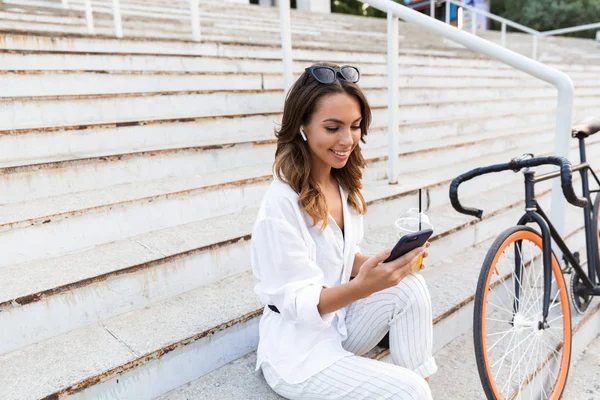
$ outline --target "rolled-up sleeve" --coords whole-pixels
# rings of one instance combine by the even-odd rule
[[[308,248],[300,232],[288,221],[280,218],[264,217],[257,221],[252,232],[251,245],[251,260],[253,272],[261,280],[257,286],[260,296],[276,306],[280,312],[283,318],[316,330],[322,330],[330,327],[335,313],[320,315],[317,307],[319,303],[321,290],[327,286],[324,282],[324,273],[315,262],[310,259]]]

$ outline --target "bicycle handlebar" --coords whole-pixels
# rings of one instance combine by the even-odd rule
[[[582,208],[588,205],[588,200],[585,198],[580,198],[576,195],[572,185],[572,167],[570,161],[563,157],[550,156],[523,160],[515,159],[508,163],[498,164],[486,167],[482,167],[474,169],[459,176],[453,180],[450,186],[450,197],[451,203],[455,210],[463,214],[469,215],[481,218],[483,214],[483,210],[467,207],[463,207],[458,198],[458,187],[464,182],[485,174],[510,170],[517,172],[523,168],[532,167],[549,164],[553,164],[560,167],[561,179],[561,184],[564,196],[570,204]]]

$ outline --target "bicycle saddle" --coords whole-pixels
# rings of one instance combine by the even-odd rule
[[[586,138],[592,135],[600,130],[600,118],[596,117],[589,117],[580,122],[576,124],[572,127],[572,137],[577,138]]]

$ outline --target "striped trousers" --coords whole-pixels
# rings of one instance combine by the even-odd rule
[[[430,388],[424,379],[438,371],[432,352],[432,313],[431,300],[424,278],[419,274],[410,274],[397,285],[350,304],[347,309],[346,321],[348,336],[342,344],[345,349],[356,354],[342,359],[299,384],[289,384],[281,379],[268,363],[263,364],[262,368],[265,379],[271,388],[282,397],[289,399],[382,399],[423,400],[432,399]],[[389,335],[392,364],[361,356],[375,347],[389,330]]]

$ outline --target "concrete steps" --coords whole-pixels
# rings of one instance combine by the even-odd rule
[[[236,110],[236,114],[251,114],[279,112],[284,95],[282,90],[238,90],[217,92],[210,91],[182,92],[175,94],[152,93],[141,96],[134,94],[71,96],[27,98],[0,99],[0,130],[31,129],[50,126],[54,127],[91,124],[105,124],[212,116],[231,115],[231,110]],[[479,100],[463,99],[455,101],[427,101],[408,103],[401,101],[399,116],[400,122],[411,122],[441,120],[448,116],[465,116],[494,115],[519,112],[525,108],[513,99],[497,99]],[[526,110],[545,109],[551,110],[556,104],[556,95],[521,97],[526,103]],[[387,90],[372,90],[364,90],[372,107],[382,109],[386,104]],[[581,95],[574,100],[575,108],[597,106],[599,95]],[[479,109],[471,107],[476,103]]]
[[[202,4],[201,9],[201,23],[205,30],[217,27],[226,32],[243,29],[247,27],[254,31],[253,41],[274,43],[273,35],[266,36],[264,41],[261,37],[261,31],[257,31],[257,24],[268,31],[270,27],[276,35],[278,31],[278,17],[274,10],[265,10],[265,8],[236,6],[236,8],[215,7],[206,7]],[[175,9],[168,7],[126,3],[121,4],[125,34],[141,37],[145,36],[166,37],[165,31],[153,30],[152,27],[157,24],[135,25],[139,21],[155,21],[160,20],[161,25],[167,24],[166,28],[176,29],[180,26],[189,32],[184,37],[190,37],[187,7],[183,9]],[[347,20],[341,23],[336,23],[336,19],[324,21],[324,15],[315,16],[293,10],[292,32],[295,36],[295,41],[302,41],[302,37],[309,39],[318,35],[327,39],[331,44],[335,43],[343,46],[349,43],[339,39],[339,33],[348,34],[348,28],[355,27],[357,23],[368,29],[362,30],[368,32],[376,21],[356,20],[355,24],[350,25]],[[10,0],[9,4],[16,4],[39,8],[44,6],[47,13],[63,12],[61,5],[46,1]],[[15,22],[11,28],[32,31],[38,30],[42,31],[47,30],[61,31],[62,24],[28,24]],[[101,20],[109,18],[112,14],[112,3],[95,1],[94,10],[99,16]],[[385,49],[385,32],[378,32],[370,35],[374,45],[378,40]],[[71,7],[81,19],[84,9],[83,2],[72,2]],[[108,29],[104,33],[112,34],[112,30]],[[180,33],[175,38],[183,38]],[[358,29],[349,32],[357,32],[362,31]],[[252,11],[256,11],[257,15],[252,15]],[[221,36],[222,41],[228,36]],[[424,36],[432,36],[428,32]],[[245,17],[242,21],[241,16]],[[69,30],[67,26],[65,31]]]
[[[21,272],[19,281],[1,282],[4,287],[39,290],[28,295],[13,290],[12,299],[3,298],[1,316],[8,315],[7,323],[15,326],[1,342],[16,349],[4,348],[0,359],[20,374],[25,367],[23,363],[48,346],[58,349],[85,336],[107,349],[106,353],[115,359],[105,361],[88,376],[73,377],[83,366],[81,361],[68,362],[70,369],[44,375],[48,379],[26,393],[34,395],[51,390],[65,389],[64,394],[83,387],[82,396],[94,396],[107,390],[119,392],[119,398],[150,398],[171,389],[163,385],[179,385],[217,367],[246,354],[256,346],[256,318],[262,310],[252,294],[252,278],[247,269],[247,234],[239,237],[240,230],[248,232],[254,217],[249,209],[246,217],[228,216],[221,221],[206,221],[175,230],[138,237],[35,264],[15,266],[15,270],[29,271],[33,279],[26,279]],[[486,215],[480,223],[456,214],[442,198],[447,196],[447,184],[427,192],[432,206],[429,212],[436,224],[436,235],[431,241],[439,252],[432,252],[430,272],[440,271],[439,282],[448,282],[450,268],[458,281],[464,281],[465,264],[457,260],[469,247],[496,235],[501,227],[510,226],[522,211],[522,184],[517,184],[519,175],[506,175],[494,181],[495,187],[464,187],[465,204],[485,205]],[[379,197],[387,190],[388,197],[372,198],[376,187],[364,188],[370,207],[365,226],[364,253],[370,254],[393,242],[393,233],[387,223],[390,209],[407,209],[414,201],[414,190],[401,198],[389,191],[397,189],[382,182]],[[449,291],[463,290],[453,295],[446,290],[436,296],[436,325],[455,313],[454,299],[473,295],[468,285],[446,285]],[[541,185],[538,191],[541,204],[547,208],[549,203],[548,185]],[[38,343],[27,345],[22,341],[31,331],[59,335],[45,339],[39,336],[25,338]],[[223,266],[237,266],[242,269],[199,269],[198,265],[213,265],[216,259]],[[5,386],[4,398],[23,391],[14,382]],[[76,385],[56,386],[64,381],[65,372]],[[196,359],[216,360],[199,369]],[[154,381],[142,393],[142,381],[149,377]],[[39,364],[40,369],[54,362],[51,356]],[[228,236],[233,232],[227,218],[235,220],[235,236]],[[581,223],[580,218],[567,218],[570,224]],[[431,282],[432,292],[444,286]],[[182,365],[194,366],[189,371],[181,372]],[[85,271],[101,275],[84,278]],[[117,339],[107,344],[108,334]],[[220,301],[224,297],[228,297],[231,304]],[[580,217],[579,209],[569,210]],[[18,275],[7,270],[7,277]],[[31,324],[45,327],[43,332]],[[463,326],[455,321],[448,326]],[[240,226],[243,220],[248,225],[245,229]],[[71,357],[60,351],[56,351],[63,357]],[[228,354],[221,351],[223,347],[229,348]],[[91,357],[102,352],[90,351]],[[415,183],[424,182],[417,176]],[[98,384],[98,376],[102,376],[102,383]],[[447,325],[441,332],[449,332]],[[227,295],[216,293],[227,290]],[[125,313],[110,317],[115,312]],[[58,321],[54,315],[62,315]],[[87,340],[85,346],[93,345]]]
[[[281,74],[256,72],[238,73],[231,72],[169,71],[39,71],[19,70],[21,71],[0,71],[0,84],[5,88],[1,97],[13,98],[22,97],[80,95],[99,94],[170,92],[209,90],[231,90],[235,88],[240,90],[257,89],[283,89],[283,80]],[[545,83],[528,78],[478,77],[469,77],[461,78],[461,85],[457,87],[456,77],[448,76],[434,76],[414,73],[410,76],[400,74],[400,93],[436,88],[447,90],[457,89],[461,94],[468,96],[465,92],[487,91],[491,89],[493,93],[511,96],[514,90],[529,88],[534,93],[544,93],[556,90]],[[582,77],[575,81],[578,95],[597,93],[599,85],[591,72],[589,77]],[[385,75],[377,74],[361,74],[361,88],[370,89],[387,87],[387,79]],[[295,74],[294,80],[301,75]],[[436,93],[442,95],[443,91]]]
[[[101,184],[96,176],[81,180],[82,184],[88,182],[87,191],[73,193],[66,195],[0,206],[0,227],[3,242],[7,249],[0,266],[24,262],[52,256],[151,231],[188,222],[190,217],[198,220],[237,211],[245,205],[256,204],[261,197],[264,189],[261,185],[271,174],[271,163],[230,169],[178,179],[171,176],[159,181],[108,187],[104,189],[93,189],[89,182]],[[528,151],[534,146],[541,152],[553,150],[552,139],[541,142],[534,137],[530,145],[523,145],[523,140],[508,139],[494,154],[494,146],[486,150],[487,155],[481,159],[471,159],[469,163],[501,162]],[[440,164],[439,160],[428,169],[412,174],[423,177],[430,176],[430,185],[450,178],[450,174],[461,166],[453,163],[440,174]],[[386,158],[369,163],[364,175],[365,183],[381,180],[386,176]],[[467,150],[463,157],[473,157],[477,152],[477,146],[474,152],[459,147],[457,151]],[[436,158],[436,154],[423,149],[424,161],[429,157]],[[20,251],[26,243],[29,248],[27,252]],[[428,181],[423,179],[419,187],[423,187]],[[141,221],[137,224],[129,224],[131,220]],[[96,226],[91,232],[87,226]],[[420,158],[418,152],[413,157]],[[448,163],[454,158],[447,158]]]
[[[251,73],[179,71],[97,71],[90,72],[76,71],[22,71],[0,71],[0,82],[5,88],[1,96],[7,98],[74,95],[144,93],[173,93],[191,91],[212,90],[283,89],[283,80],[281,74],[255,72]],[[527,87],[531,95],[540,95],[555,92],[555,88],[540,81],[524,78],[491,78],[487,79],[479,77],[467,78],[458,85],[455,78],[442,76],[415,75],[409,76],[402,74],[400,89],[404,101],[410,102],[434,97],[441,102],[450,96],[477,99],[496,98],[501,96],[511,97],[521,94],[523,87]],[[387,87],[387,75],[363,73],[360,80],[362,89],[378,89]],[[580,78],[576,83],[578,87],[577,94],[584,95],[597,93],[600,86],[591,76]],[[440,92],[430,93],[433,87],[439,88]],[[424,77],[436,78],[432,82]],[[294,80],[298,79],[300,75],[296,73]]]
[[[592,400],[597,394],[600,388],[598,384],[600,380],[600,337],[594,337],[592,333],[592,339],[588,346],[583,351],[579,358],[570,369],[568,381],[563,396],[566,399],[571,399]],[[600,324],[597,320],[589,322],[592,323]]]
[[[106,189],[120,185],[148,182],[155,185],[159,183],[166,189],[164,180],[169,179],[175,180],[192,179],[226,170],[231,171],[244,168],[252,168],[262,176],[269,173],[271,166],[264,161],[271,160],[277,144],[272,140],[215,146],[203,146],[85,158],[83,157],[66,161],[50,161],[16,167],[7,166],[0,169],[3,173],[0,185],[4,190],[0,200],[0,204],[12,204],[90,190]],[[534,130],[519,130],[515,132],[483,132],[479,134],[456,136],[440,139],[435,147],[429,147],[421,142],[401,142],[401,152],[398,156],[404,165],[409,165],[412,172],[441,167],[456,158],[481,156],[511,148],[520,145],[524,147],[548,142],[552,138],[547,133],[551,131],[551,127],[542,125]],[[383,145],[386,139],[385,132],[377,131],[373,133],[373,144],[362,145],[361,152],[370,165],[363,176],[368,180],[379,179],[386,175],[387,146]]]
[[[281,120],[281,113],[272,114],[240,115],[234,117],[207,117],[184,120],[169,120],[130,124],[72,126],[64,128],[46,128],[0,133],[0,167],[11,167],[132,153],[207,146],[225,146],[239,143],[273,141],[273,122]],[[528,113],[518,113],[493,116],[463,117],[449,118],[439,121],[400,124],[399,129],[401,133],[398,139],[403,152],[407,144],[424,146],[428,143],[421,138],[432,140],[455,138],[461,135],[471,135],[479,133],[484,137],[488,133],[508,134],[517,132],[524,127],[535,130],[541,130],[555,122],[545,109]],[[372,122],[365,146],[381,147],[387,143],[385,126],[381,117]],[[577,110],[577,118],[588,115],[594,115],[596,108]],[[198,132],[210,132],[210,135],[199,135]]]
[[[20,376],[35,376],[44,370],[44,379],[32,384],[31,380],[23,380],[29,386],[25,392],[20,382],[2,382],[0,392],[3,398],[11,398],[10,393],[27,393],[33,398],[54,393],[68,394],[80,390],[78,396],[94,396],[107,391],[118,394],[118,398],[151,398],[193,379],[246,354],[255,348],[257,335],[257,318],[262,309],[253,295],[252,289],[254,280],[248,270],[146,306],[137,310],[100,321],[0,356],[2,363]],[[485,202],[489,217],[475,224],[468,218],[454,214],[447,205],[431,209],[430,213],[440,230],[431,247],[454,251],[431,259],[434,264],[428,269],[426,278],[435,300],[436,346],[443,347],[443,342],[451,340],[448,326],[465,326],[458,321],[450,321],[449,316],[457,317],[456,305],[461,309],[465,296],[472,297],[472,288],[463,283],[466,275],[475,279],[480,260],[467,254],[469,246],[496,234],[500,226],[508,226],[521,212],[522,200],[516,196],[523,191],[520,184],[493,189],[477,195],[478,202]],[[366,255],[383,246],[381,239],[393,235],[388,225],[379,228],[367,227],[364,246]],[[449,237],[458,245],[456,235],[448,235],[462,225],[461,233],[473,235],[473,240],[460,239],[460,248],[441,242]],[[500,204],[507,206],[505,198],[515,201],[510,213],[493,211]],[[568,232],[578,232],[577,218],[569,218]],[[401,208],[396,200],[381,204],[380,209]],[[86,359],[82,360],[74,343],[86,345]],[[39,357],[39,353],[48,354],[32,370],[29,360]],[[128,293],[125,286],[113,286],[109,293]],[[540,193],[540,202],[546,208],[549,203],[549,195]],[[69,367],[58,369],[48,368],[59,360]],[[463,284],[447,285],[452,276]],[[170,274],[167,270],[157,273],[155,279]],[[69,294],[74,300],[82,295],[75,291]],[[143,280],[137,275],[135,282],[149,282],[154,279]],[[89,287],[91,292],[102,293],[100,288]],[[579,210],[572,209],[573,215],[580,215]],[[54,352],[48,353],[43,348],[53,348]],[[377,217],[378,213],[375,209],[370,218]],[[200,359],[213,361],[198,364]],[[471,204],[475,198],[464,202]],[[18,312],[24,305],[13,310]],[[482,229],[485,224],[493,225]]]

